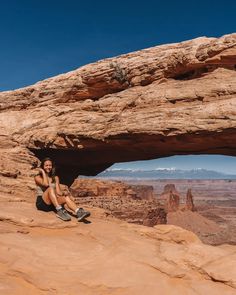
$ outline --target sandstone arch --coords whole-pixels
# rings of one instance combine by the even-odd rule
[[[163,45],[99,61],[82,67],[74,71],[39,82],[34,85],[13,91],[0,92],[0,133],[1,137],[0,150],[0,176],[2,194],[26,194],[26,190],[22,187],[22,182],[26,184],[28,193],[33,187],[30,183],[30,169],[36,165],[37,159],[47,155],[52,156],[58,164],[63,180],[69,185],[78,174],[94,175],[116,162],[149,159],[180,154],[215,154],[236,155],[236,33],[218,38],[203,37],[175,44]]]

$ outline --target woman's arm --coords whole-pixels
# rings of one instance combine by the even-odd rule
[[[39,171],[41,175],[34,176],[36,177],[34,178],[37,185],[45,187],[48,187],[49,185],[49,180],[44,170],[40,168],[39,167]]]

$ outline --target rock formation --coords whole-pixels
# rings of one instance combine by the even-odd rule
[[[75,198],[88,197],[96,197],[101,196],[105,197],[114,196],[127,197],[131,196],[135,198],[137,197],[135,191],[132,190],[131,187],[120,181],[105,181],[97,179],[76,178],[74,182],[70,188],[70,190],[72,194]]]
[[[178,210],[179,210],[180,198],[180,196],[179,195],[172,192],[170,192],[166,201],[166,212],[174,212]]]
[[[91,224],[77,223],[75,219],[68,223],[55,218],[54,214],[34,211],[34,205],[27,203],[9,202],[0,213],[0,286],[1,294],[8,295],[31,294],[40,295],[47,294],[126,295],[157,294],[170,295],[197,294],[234,295],[236,291],[235,246],[229,246],[215,247],[202,244],[194,234],[179,227],[171,225],[158,225],[154,227],[145,227],[140,225],[128,224],[108,216],[100,209],[92,209]]]
[[[105,180],[94,178],[88,179],[90,178],[77,178],[75,180],[70,188],[70,191],[75,198],[86,197],[93,197],[104,196],[102,197],[117,196],[123,198],[131,198],[141,200],[154,200],[153,191],[153,187],[148,185],[129,185],[121,181],[117,181]]]
[[[236,33],[218,38],[200,38],[175,44],[163,45],[99,61],[71,72],[54,77],[24,88],[0,93],[0,201],[1,205],[0,220],[0,289],[3,294],[103,294],[157,294],[161,289],[162,294],[215,294],[234,295],[236,290],[235,247],[220,248],[203,245],[195,235],[175,226],[161,225],[151,228],[119,222],[97,209],[92,212],[92,224],[78,226],[75,221],[65,225],[48,213],[36,212],[33,202],[34,189],[33,176],[39,160],[48,155],[56,161],[62,182],[70,185],[78,175],[94,175],[117,162],[149,159],[180,154],[236,154],[236,70]],[[148,220],[157,214],[150,211]]]
[[[76,201],[80,206],[84,205],[102,208],[106,210],[106,214],[126,221],[130,223],[134,223],[149,226],[154,226],[158,224],[167,224],[166,212],[164,208],[153,195],[153,190],[152,186],[138,185],[129,185],[119,181],[114,181],[95,179],[76,179],[70,189],[71,192]]]
[[[167,224],[175,225],[185,229],[191,231],[197,235],[204,243],[212,245],[220,245],[226,241],[230,241],[229,233],[225,229],[225,227],[222,227],[214,221],[207,218],[203,216],[197,212],[183,210],[179,210],[174,212],[169,212],[167,215]]]
[[[226,241],[230,241],[229,235],[229,231],[226,232],[225,227],[222,227],[213,220],[207,218],[196,212],[196,209],[193,200],[193,196],[191,190],[192,189],[188,189],[186,199],[181,196],[176,188],[174,184],[166,184],[163,191],[158,199],[161,204],[165,204],[166,218],[167,224],[179,226],[185,229],[193,232],[205,243],[213,245],[220,245]]]
[[[194,205],[192,191],[191,193],[191,189],[188,189],[186,199],[186,210],[195,211],[196,211],[196,209]]]
[[[165,198],[166,196],[167,195],[172,192],[173,193],[179,195],[179,193],[177,189],[176,188],[175,184],[169,183],[171,184],[166,184],[164,187],[163,192],[161,194],[161,198]]]
[[[176,188],[174,184],[166,184],[163,191],[160,195],[158,199],[163,203],[165,203],[166,212],[174,212],[180,210],[185,210],[196,211],[196,209],[194,205],[193,196],[191,190],[192,189],[188,189],[185,200],[180,194]]]
[[[34,85],[13,91],[0,92],[0,153],[1,159],[0,170],[1,192],[5,194],[18,195],[25,199],[31,195],[32,183],[28,180],[31,175],[30,168],[35,167],[39,158],[50,156],[56,161],[61,178],[67,184],[71,184],[78,174],[94,175],[116,162],[148,159],[179,154],[198,153],[235,155],[236,145],[235,95],[236,91],[236,33],[218,38],[207,38],[203,37],[179,43],[159,46],[99,61],[82,67],[74,71],[39,82]],[[26,184],[22,190],[22,183]]]

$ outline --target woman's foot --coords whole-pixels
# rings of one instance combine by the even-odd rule
[[[90,212],[89,211],[85,211],[83,208],[79,208],[77,211],[77,213],[76,213],[78,221],[81,221],[86,218],[90,216]]]
[[[65,209],[61,208],[57,210],[56,215],[56,216],[64,221],[70,221],[71,219],[70,215],[68,213]]]

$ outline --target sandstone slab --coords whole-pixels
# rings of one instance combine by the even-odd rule
[[[75,294],[82,293],[90,295],[96,294],[101,295],[111,294],[122,295],[142,294],[145,292],[158,294],[160,292],[165,295],[199,294],[233,295],[236,289],[234,271],[229,276],[224,270],[231,270],[235,264],[235,247],[231,246],[219,248],[205,245],[192,233],[175,226],[159,225],[153,228],[129,224],[110,217],[104,218],[102,210],[94,209],[90,224],[78,223],[72,227],[60,227],[61,221],[50,214],[46,214],[43,222],[48,222],[48,228],[38,223],[33,228],[30,219],[34,215],[35,220],[40,216],[33,210],[26,210],[24,225],[20,216],[15,216],[14,223],[2,218],[0,225],[8,227],[8,231],[0,230],[0,290],[5,294]],[[53,227],[51,218],[55,218]]]

